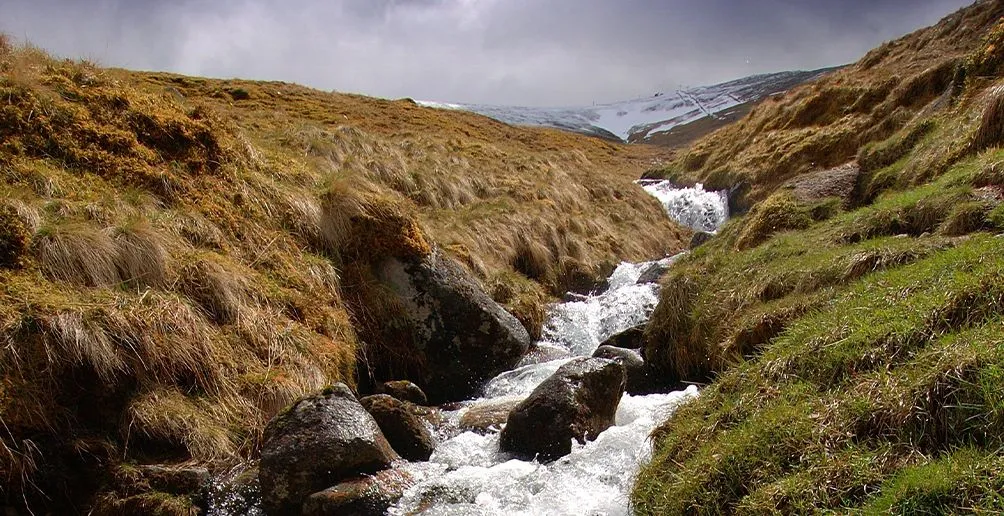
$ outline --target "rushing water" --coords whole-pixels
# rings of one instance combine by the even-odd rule
[[[472,432],[447,433],[428,463],[413,463],[403,467],[418,481],[391,512],[402,515],[418,511],[431,515],[590,514],[628,514],[627,495],[640,462],[647,459],[650,450],[646,435],[681,401],[696,395],[696,388],[680,392],[642,396],[624,395],[618,409],[615,426],[600,434],[596,440],[574,448],[572,454],[550,464],[517,460],[498,452],[498,432],[482,435]],[[499,375],[486,385],[483,398],[469,402],[466,407],[446,415],[454,423],[467,411],[482,405],[517,401],[529,395],[533,389],[574,356],[588,356],[608,337],[647,321],[657,302],[657,284],[636,284],[641,273],[658,261],[639,264],[623,263],[612,274],[607,292],[580,300],[556,305],[552,308],[541,345],[551,347],[547,355],[563,357],[541,363],[530,363]],[[670,265],[675,258],[666,258],[660,265]]]
[[[671,182],[659,180],[641,180],[637,182],[649,193],[661,201],[669,216],[682,224],[699,231],[716,232],[721,225],[726,221],[729,215],[727,194],[723,191],[706,191],[700,182],[692,188],[677,188]]]
[[[697,395],[695,386],[678,392],[640,396],[624,395],[619,406],[614,426],[600,434],[595,441],[573,447],[573,453],[550,464],[517,460],[498,452],[499,433],[447,432],[428,463],[412,463],[404,467],[418,480],[390,513],[400,515],[418,512],[433,515],[537,515],[630,514],[628,495],[639,467],[652,453],[648,435],[658,423],[664,420],[679,403]],[[658,300],[658,284],[638,284],[639,276],[652,265],[670,266],[677,257],[637,264],[621,263],[608,280],[609,288],[603,293],[553,306],[538,346],[547,349],[545,356],[555,359],[540,363],[526,363],[491,380],[484,389],[484,397],[447,416],[454,422],[478,405],[511,402],[524,398],[573,356],[589,356],[606,338],[648,321]],[[728,217],[727,198],[723,193],[706,191],[700,186],[678,190],[667,182],[646,182],[643,187],[662,202],[669,216],[695,229],[715,232]]]
[[[571,454],[549,464],[514,459],[498,451],[498,431],[485,434],[459,430],[458,423],[465,413],[479,406],[514,403],[524,398],[568,360],[577,356],[589,356],[606,338],[647,321],[658,302],[658,284],[638,284],[639,276],[651,266],[670,266],[680,255],[653,262],[620,264],[609,278],[607,291],[552,306],[538,349],[543,352],[530,355],[512,371],[504,372],[486,384],[481,398],[467,402],[459,410],[444,412],[446,424],[436,430],[440,441],[429,462],[403,464],[398,467],[408,472],[416,482],[390,511],[394,516],[418,513],[433,515],[557,515],[630,514],[628,495],[639,467],[652,453],[648,437],[652,429],[667,417],[678,404],[697,395],[696,387],[672,393],[640,396],[624,395],[616,412],[615,425],[584,445],[575,445]],[[695,229],[715,232],[728,216],[727,197],[723,193],[706,191],[701,187],[680,190],[663,181],[644,181],[641,185],[660,200],[671,217]],[[255,502],[247,503],[248,496],[221,490],[209,513],[214,515],[261,514]],[[232,484],[224,479],[213,484],[226,487]]]

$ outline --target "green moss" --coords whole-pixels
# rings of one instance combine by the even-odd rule
[[[755,207],[747,217],[747,221],[739,235],[736,244],[739,249],[747,249],[758,245],[764,242],[773,235],[780,232],[807,228],[813,221],[809,210],[802,206],[789,195],[782,193],[773,196]]]
[[[199,509],[188,496],[174,495],[155,491],[122,498],[109,497],[98,502],[91,513],[97,516],[192,516],[200,513]]]

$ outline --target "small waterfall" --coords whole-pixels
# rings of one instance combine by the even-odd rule
[[[664,180],[639,180],[638,184],[662,203],[668,215],[673,219],[697,231],[716,232],[725,222],[729,217],[728,198],[726,191],[706,191],[700,182],[692,188],[678,188],[668,181]]]

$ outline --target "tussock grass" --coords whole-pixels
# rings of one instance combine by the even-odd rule
[[[998,146],[1004,139],[1004,87],[998,86],[991,89],[988,95],[987,103],[982,115],[979,127],[972,145],[974,151],[979,151],[992,146]]]
[[[16,208],[4,203],[0,208],[0,267],[7,268],[17,268],[23,266],[28,254],[31,237],[31,231]]]
[[[198,303],[208,316],[220,324],[229,324],[237,321],[250,302],[248,298],[249,280],[233,265],[228,266],[225,259],[218,255],[206,254],[193,260],[179,271],[179,287],[184,294]]]
[[[965,70],[983,69],[972,62],[996,62],[997,57],[977,57],[983,51],[988,56],[997,56],[1000,50],[992,36],[985,40],[983,36],[996,27],[1004,9],[990,3],[955,13],[937,28],[923,29],[873,51],[856,64],[833,73],[813,83],[796,88],[770,102],[761,103],[739,122],[723,128],[681,153],[660,172],[649,173],[694,182],[702,182],[713,188],[727,188],[740,183],[748,184],[750,202],[765,200],[780,184],[800,175],[837,166],[861,156],[864,170],[887,166],[906,153],[928,129],[914,122],[915,117],[927,118],[932,111],[951,109],[964,86],[971,84],[986,85],[972,78],[979,74]],[[862,146],[882,142],[908,126],[911,130],[893,142],[861,152]]]
[[[120,277],[116,264],[118,250],[112,238],[104,231],[89,224],[68,224],[40,229],[35,239],[33,247],[43,270],[49,278],[58,281],[70,282],[86,286],[111,286],[120,283]]]
[[[394,334],[396,308],[372,281],[372,267],[385,257],[421,258],[436,244],[456,257],[533,332],[539,333],[546,303],[569,288],[588,289],[619,261],[650,259],[680,250],[686,232],[667,221],[659,204],[631,182],[665,152],[644,147],[628,147],[551,130],[513,128],[473,114],[425,109],[412,104],[315,91],[292,84],[217,80],[103,69],[92,63],[54,59],[40,48],[0,38],[0,222],[0,477],[8,502],[37,512],[163,510],[177,502],[154,492],[120,492],[102,473],[122,462],[194,462],[215,469],[254,457],[265,422],[290,402],[335,381],[355,386],[407,376],[414,365],[408,335]],[[534,279],[516,270],[521,245],[530,250],[525,269]]]
[[[808,210],[802,207],[789,195],[775,194],[774,196],[757,205],[748,216],[746,222],[738,236],[736,243],[737,249],[747,249],[760,244],[776,233],[791,230],[804,229],[812,223],[812,218]]]
[[[114,229],[112,235],[117,251],[116,266],[123,281],[135,287],[144,287],[148,286],[159,287],[164,285],[168,277],[168,268],[170,257],[168,249],[170,243],[164,235],[143,221],[135,221],[129,224]]]
[[[1004,435],[1000,383],[1004,362],[1004,239],[997,237],[1003,219],[997,111],[1000,25],[1004,4],[982,1],[928,28],[876,49],[855,66],[752,113],[746,120],[694,146],[692,153],[732,143],[732,156],[721,160],[712,152],[693,173],[718,180],[748,180],[757,203],[747,216],[731,221],[716,238],[679,262],[665,279],[660,303],[646,332],[645,355],[666,382],[695,381],[708,384],[699,399],[680,408],[653,433],[654,458],[638,477],[632,499],[639,514],[801,514],[806,513],[915,514],[992,513],[1001,510],[999,453]],[[779,132],[774,124],[788,124],[793,113],[806,113],[818,134],[831,134],[851,128],[857,113],[834,114],[816,95],[838,95],[834,86],[872,85],[875,100],[893,72],[901,78],[885,99],[875,101],[855,152],[863,169],[851,207],[824,215],[777,192],[777,179],[799,170],[777,167],[745,171],[737,165],[751,155],[784,159],[793,126]],[[775,222],[798,216],[795,228],[774,232]],[[727,174],[714,169],[716,161],[732,168]]]

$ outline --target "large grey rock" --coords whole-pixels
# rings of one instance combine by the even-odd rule
[[[423,387],[431,402],[455,401],[472,397],[488,379],[516,365],[531,343],[528,333],[518,320],[489,297],[476,281],[455,261],[436,249],[421,261],[407,261],[392,257],[385,260],[375,269],[378,280],[393,292],[404,311],[412,344],[408,350],[408,379]],[[381,359],[400,360],[399,356],[377,357],[374,366],[379,375]]]
[[[307,516],[381,516],[401,497],[412,482],[411,477],[406,473],[392,469],[379,472],[372,476],[365,476],[345,481],[327,489],[310,495],[303,504],[302,515]]]
[[[379,394],[361,398],[360,403],[374,418],[393,449],[402,457],[411,461],[427,461],[435,448],[435,439],[421,418],[412,407],[419,408],[414,405],[400,400],[385,394]]]
[[[639,350],[610,346],[601,346],[593,353],[592,357],[614,360],[620,363],[624,366],[626,374],[626,392],[633,395],[642,394],[649,394],[656,391],[654,386],[649,377],[648,370]]]
[[[343,384],[336,384],[320,393],[301,399],[269,422],[264,432],[259,471],[263,507],[269,515],[299,514],[303,500],[310,494],[362,473],[372,473],[389,467],[392,461],[398,458],[373,418],[356,399],[351,391]]]
[[[570,453],[573,440],[583,443],[594,439],[613,424],[617,407],[625,389],[625,374],[623,365],[616,361],[598,358],[579,358],[564,364],[550,377],[539,385],[530,395],[510,412],[507,423],[500,436],[500,450],[525,458],[537,457],[540,461],[551,461]]]

